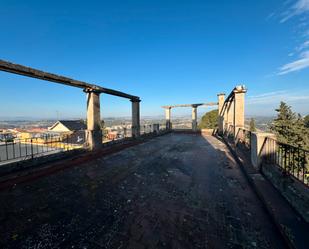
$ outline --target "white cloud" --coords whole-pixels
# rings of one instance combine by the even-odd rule
[[[309,11],[309,0],[298,0],[295,4],[291,6],[291,7],[287,12],[283,13],[283,18],[281,19],[281,23],[285,22],[292,17],[298,15],[302,14],[308,11]]]
[[[247,97],[247,102],[249,105],[262,104],[264,105],[273,104],[279,103],[281,101],[289,102],[308,101],[308,105],[309,103],[309,95],[308,93],[300,92],[293,92],[286,90],[281,90],[279,91],[275,91],[261,94],[257,95],[252,95]]]
[[[309,67],[309,51],[304,51],[306,52],[301,53],[300,58],[292,62],[286,64],[279,68],[279,70],[278,75],[282,75],[287,74],[291,72],[298,71]]]
[[[286,2],[288,10],[284,12],[281,16],[283,16],[280,22],[283,23],[295,16],[299,16],[297,28],[300,31],[303,42],[298,46],[293,51],[288,54],[289,57],[294,56],[298,57],[297,59],[280,67],[276,75],[284,75],[293,72],[301,70],[309,67],[309,39],[308,41],[309,35],[309,24],[308,20],[309,4],[309,0],[299,0],[295,1],[290,1]]]
[[[256,95],[247,96],[246,101],[246,113],[252,115],[275,115],[275,110],[279,105],[282,100],[293,107],[293,111],[304,114],[308,114],[309,106],[309,92],[303,91],[280,90],[278,91],[268,92]]]
[[[309,47],[309,40],[305,41],[304,41],[300,46],[296,48],[297,51],[301,51]]]

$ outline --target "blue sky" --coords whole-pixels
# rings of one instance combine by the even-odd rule
[[[198,1],[165,0],[147,1],[25,1],[1,0],[0,25],[1,29],[0,50],[1,59],[55,73],[133,94],[141,97],[141,112],[143,116],[164,114],[161,105],[216,101],[216,94],[220,92],[229,93],[236,84],[244,84],[248,87],[246,113],[253,115],[271,115],[282,100],[293,106],[294,110],[303,114],[309,114],[309,0],[280,1],[278,0]],[[58,113],[61,118],[85,117],[85,96],[81,90],[37,80],[0,72],[0,117],[24,116],[29,117],[56,118]],[[102,116],[129,116],[131,108],[129,100],[106,95],[102,95]],[[190,114],[191,109],[180,109],[175,114]],[[198,112],[206,112],[204,108]]]

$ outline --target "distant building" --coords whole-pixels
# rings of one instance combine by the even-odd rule
[[[60,120],[55,123],[55,124],[48,128],[49,131],[63,133],[73,133],[79,131],[83,131],[87,128],[85,124],[82,120]]]
[[[77,144],[83,144],[85,141],[85,131],[87,128],[86,124],[81,120],[60,120],[55,123],[55,124],[48,128],[50,134],[59,135],[62,139],[68,143]]]
[[[118,135],[117,131],[112,131],[108,132],[108,135],[107,136],[109,140],[113,140],[117,139]]]

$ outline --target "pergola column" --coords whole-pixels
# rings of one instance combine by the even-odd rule
[[[132,105],[132,137],[136,137],[135,138],[140,136],[140,100],[138,99],[131,99]]]
[[[231,125],[232,126],[234,127],[234,99],[229,101],[225,104],[227,105],[226,108],[226,115],[225,126],[225,130],[227,130],[229,132],[234,132],[234,129],[230,130]]]
[[[166,125],[166,129],[168,130],[172,129],[171,118],[171,107],[167,107],[166,109],[165,107],[165,113]]]
[[[216,96],[218,96],[218,132],[221,136],[223,134],[224,130],[226,111],[224,108],[225,95],[224,93],[220,93]]]
[[[244,86],[236,86],[234,90],[233,89],[234,95],[234,122],[233,120],[234,126],[234,135],[236,136],[239,129],[244,129],[245,125],[245,96],[246,90]]]
[[[197,131],[197,107],[196,105],[192,105],[192,129],[193,131]]]
[[[102,133],[101,129],[100,108],[100,94],[99,92],[92,89],[86,89],[83,91],[87,93],[87,127],[86,134],[87,144],[90,150],[94,150],[99,149],[102,145]]]

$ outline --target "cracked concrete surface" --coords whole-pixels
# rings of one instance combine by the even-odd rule
[[[169,134],[124,150],[31,182],[21,184],[0,192],[0,248],[174,248],[284,248],[282,240],[256,196],[224,144],[213,137],[188,134]]]

